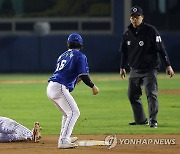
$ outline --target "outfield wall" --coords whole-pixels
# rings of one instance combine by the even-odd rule
[[[61,53],[66,50],[66,41],[68,36],[64,34],[54,34],[43,36],[34,35],[34,31],[28,34],[30,35],[17,35],[13,34],[9,35],[0,35],[0,72],[53,72],[56,62],[56,60]],[[120,57],[119,52],[120,41],[126,24],[128,24],[124,21],[124,17],[129,23],[129,20],[125,17],[130,13],[126,11],[130,8],[130,1],[122,1],[116,0],[111,2],[113,2],[112,17],[113,24],[111,31],[113,32],[108,34],[101,33],[101,34],[92,33],[92,31],[89,31],[88,34],[84,33],[82,34],[84,41],[84,47],[83,51],[88,58],[89,67],[91,72],[118,72],[119,70]],[[179,52],[180,46],[180,32],[178,33],[161,33],[164,41],[174,69],[176,71],[180,71],[180,61],[179,63],[180,56]]]
[[[56,60],[61,53],[66,49],[66,42],[67,36],[63,35],[42,36],[38,36],[34,35],[30,36],[11,35],[9,36],[0,36],[0,72],[46,72],[53,71],[55,66]],[[87,55],[91,73],[92,72],[117,72],[119,69],[119,64],[120,60],[119,53],[119,49],[121,37],[120,35],[83,35],[84,41],[84,47],[83,52]],[[180,34],[163,34],[162,37],[166,46],[167,51],[169,55],[173,66],[176,71],[180,71],[180,61],[179,63],[180,56],[179,52],[180,46]]]

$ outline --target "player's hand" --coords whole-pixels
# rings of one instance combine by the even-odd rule
[[[170,78],[174,76],[175,74],[171,66],[167,66],[166,68],[166,72],[169,76],[170,74]]]
[[[126,76],[126,70],[121,68],[120,69],[120,75],[123,80]]]
[[[96,88],[95,84],[92,89],[93,95],[95,95],[99,93],[99,90],[97,86]]]

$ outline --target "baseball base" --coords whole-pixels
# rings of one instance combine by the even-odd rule
[[[110,144],[104,141],[96,140],[80,140],[76,142],[78,145],[79,146],[107,146]]]

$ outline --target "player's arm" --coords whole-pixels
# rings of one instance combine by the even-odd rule
[[[121,52],[120,56],[121,55],[120,70],[120,75],[123,80],[126,76],[126,74],[125,65],[127,61],[127,46],[125,41],[123,37],[122,42],[120,48],[120,54]]]
[[[156,29],[155,32],[155,39],[154,37],[155,42],[155,46],[160,55],[162,59],[165,64],[166,68],[166,72],[169,76],[170,74],[170,78],[174,76],[175,73],[174,72],[171,66],[169,58],[167,52],[166,52],[164,44],[162,40],[161,39],[160,35]]]
[[[78,65],[79,63],[78,67],[78,71],[80,75],[79,76],[79,77],[85,84],[91,88],[92,88],[92,92],[95,96],[99,91],[98,87],[96,87],[94,83],[90,80],[90,78],[88,74],[89,74],[89,69],[87,59],[85,55],[81,55],[79,58]]]
[[[79,77],[85,84],[91,88],[92,88],[92,91],[95,96],[99,91],[98,87],[95,86],[95,85],[91,80],[89,76],[90,75],[80,75]]]

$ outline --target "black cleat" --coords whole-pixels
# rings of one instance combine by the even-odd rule
[[[144,122],[140,123],[132,122],[128,124],[130,125],[148,125],[149,124],[147,118]]]
[[[130,125],[136,125],[136,122],[132,122],[130,123],[128,124]]]
[[[153,128],[157,128],[158,125],[156,120],[152,120],[151,122],[150,120],[150,127]]]

